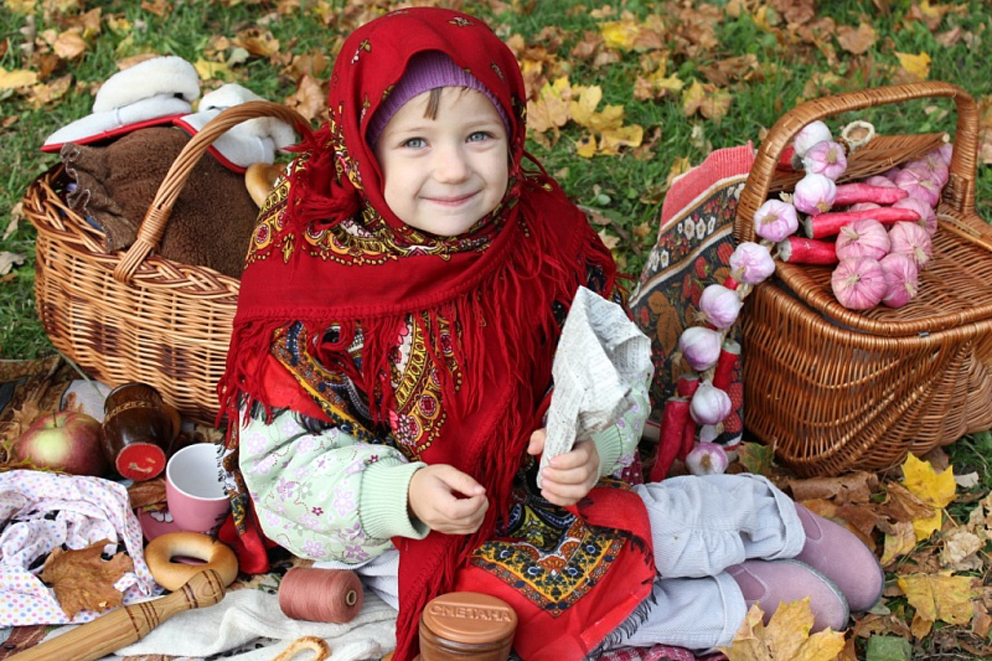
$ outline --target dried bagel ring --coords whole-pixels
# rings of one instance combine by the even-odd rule
[[[153,577],[157,583],[171,591],[179,589],[194,575],[208,569],[214,569],[219,575],[225,587],[229,585],[236,579],[238,572],[238,563],[235,554],[229,547],[205,534],[188,532],[166,533],[152,540],[145,549],[145,560]],[[172,559],[179,556],[201,560],[206,564],[190,564],[173,562]]]

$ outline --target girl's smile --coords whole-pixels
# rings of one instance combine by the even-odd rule
[[[385,201],[400,220],[415,228],[441,236],[455,236],[466,232],[498,205],[506,190],[508,178],[508,141],[503,123],[491,101],[479,91],[461,87],[446,87],[441,90],[436,119],[425,117],[430,91],[415,96],[393,115],[376,141],[375,150],[383,176]]]

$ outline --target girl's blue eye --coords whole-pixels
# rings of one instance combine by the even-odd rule
[[[477,131],[472,133],[468,136],[467,141],[472,142],[484,141],[490,139],[494,137],[491,133],[484,131]]]
[[[427,143],[423,138],[411,138],[403,143],[404,148],[405,147],[417,149],[421,148],[426,147]]]

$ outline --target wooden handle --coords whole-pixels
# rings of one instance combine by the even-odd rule
[[[216,571],[209,569],[195,575],[179,590],[159,599],[126,606],[111,612],[42,644],[10,657],[9,661],[93,661],[139,640],[154,628],[177,613],[216,604],[223,598],[225,591],[222,581]]]
[[[949,169],[949,180],[943,195],[943,200],[965,214],[973,213],[975,201],[975,180],[978,140],[978,111],[974,100],[963,89],[951,84],[938,81],[879,87],[841,95],[823,97],[800,104],[779,118],[760,145],[737,207],[735,223],[735,235],[738,241],[754,241],[753,216],[767,197],[778,161],[782,153],[800,130],[811,122],[844,112],[920,98],[947,97],[954,99],[957,111],[957,122],[952,159]]]
[[[310,125],[299,113],[283,105],[267,101],[250,101],[225,109],[212,119],[184,146],[165,176],[138,230],[135,242],[130,246],[113,272],[113,276],[118,282],[127,283],[148,254],[158,247],[171,211],[194,167],[213,141],[234,126],[244,121],[260,117],[275,117],[293,126],[306,137],[311,133]],[[203,213],[211,213],[208,208]]]

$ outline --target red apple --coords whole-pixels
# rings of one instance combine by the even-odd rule
[[[89,415],[71,411],[61,411],[38,417],[13,445],[11,451],[14,459],[28,462],[33,468],[58,470],[77,475],[103,475],[106,469],[106,461],[100,442],[101,423]]]

